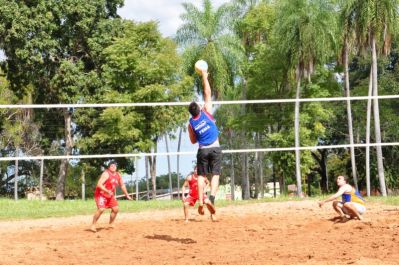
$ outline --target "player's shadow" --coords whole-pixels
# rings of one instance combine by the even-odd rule
[[[98,227],[97,230],[97,232],[100,232],[102,230],[108,230],[108,228],[100,227]],[[91,233],[97,233],[95,232],[88,228],[88,229],[83,230]]]
[[[195,219],[191,218],[190,217],[189,222],[203,222],[203,220]],[[185,221],[181,219],[180,219],[172,219],[172,221],[180,223]]]
[[[152,236],[145,236],[145,238],[155,240],[163,240],[169,242],[173,241],[176,242],[184,244],[193,244],[198,242],[190,238],[175,238],[169,235],[159,235],[155,234]]]
[[[337,216],[329,219],[328,220],[330,221],[334,223],[334,224],[339,223],[345,223],[351,220],[352,219],[346,218],[344,218]]]

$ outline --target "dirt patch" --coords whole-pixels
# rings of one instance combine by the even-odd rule
[[[300,201],[253,204],[241,206],[217,208],[219,221],[212,223],[208,216],[201,216],[192,208],[189,224],[184,223],[182,210],[155,211],[136,214],[121,214],[116,221],[117,228],[107,229],[108,212],[100,219],[99,232],[93,233],[88,230],[92,216],[81,216],[70,218],[57,218],[11,222],[0,222],[0,264],[176,264],[180,263],[197,264],[356,264],[360,265],[377,264],[398,264],[399,256],[399,207],[382,206],[378,204],[370,204],[364,221],[350,221],[343,223],[336,221],[330,204],[320,209],[314,201]]]

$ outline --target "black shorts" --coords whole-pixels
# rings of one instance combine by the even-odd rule
[[[220,147],[211,147],[213,148],[208,148],[198,149],[197,156],[197,171],[198,175],[205,176],[210,173],[214,175],[220,175],[221,171],[222,152]]]

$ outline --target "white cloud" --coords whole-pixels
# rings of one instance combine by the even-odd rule
[[[145,22],[151,20],[158,21],[159,25],[159,29],[161,33],[165,36],[174,36],[178,28],[181,23],[180,16],[184,11],[181,3],[187,2],[195,4],[197,6],[202,6],[202,0],[130,0],[125,0],[124,7],[119,10],[118,13],[120,16],[126,19],[131,19],[135,21]],[[219,6],[223,3],[228,2],[228,0],[213,0],[212,2],[215,7]]]

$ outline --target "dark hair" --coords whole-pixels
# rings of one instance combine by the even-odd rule
[[[108,167],[109,167],[113,164],[117,166],[117,162],[114,160],[110,160],[108,163]]]
[[[197,116],[200,112],[200,106],[194,101],[192,102],[191,102],[188,108],[188,109],[190,113],[193,117]]]
[[[341,175],[337,177],[343,177],[343,178],[347,184],[349,181],[349,180],[348,176],[344,175]]]

